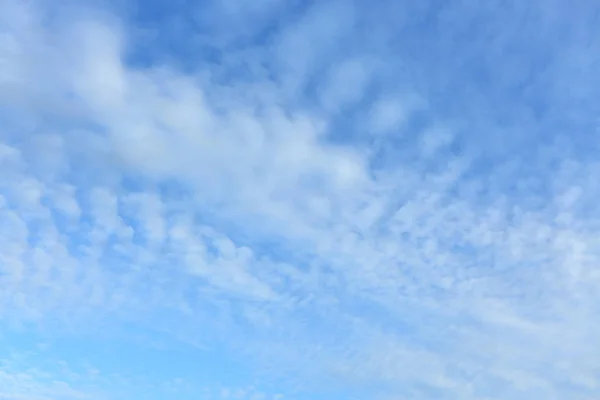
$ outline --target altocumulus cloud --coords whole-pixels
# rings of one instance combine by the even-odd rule
[[[277,399],[282,398],[481,399],[592,399],[600,393],[600,274],[599,139],[597,113],[600,106],[598,8],[593,2],[528,1],[444,2],[277,1],[71,2],[0,0],[0,325],[12,350],[0,365],[0,399],[145,398]],[[13,333],[57,342],[66,337],[85,350],[109,332],[135,341],[141,331],[151,353],[167,343],[199,352],[191,362],[175,350],[168,362],[198,369],[221,383],[212,386],[165,372],[156,382],[142,369],[119,367],[137,361],[88,355],[103,371],[72,361],[67,375],[47,360],[70,355],[68,342],[52,355],[15,359],[26,347]],[[244,379],[227,375],[236,370],[246,370]]]

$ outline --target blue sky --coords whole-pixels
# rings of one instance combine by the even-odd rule
[[[537,1],[281,1],[90,1],[0,0],[0,400],[107,400],[158,399],[245,400],[596,399],[600,394],[600,205],[600,161],[598,56],[600,7],[591,2]]]

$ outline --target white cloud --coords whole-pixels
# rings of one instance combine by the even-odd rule
[[[62,30],[42,24],[45,9],[5,0],[0,40],[0,110],[37,121],[31,129],[13,121],[0,130],[0,320],[53,321],[86,330],[86,322],[101,318],[140,322],[193,342],[220,341],[257,361],[275,376],[291,370],[318,386],[319,377],[344,387],[383,385],[374,395],[459,398],[588,398],[597,387],[600,355],[595,344],[600,328],[595,318],[599,308],[597,166],[588,155],[546,143],[511,151],[523,130],[510,130],[499,116],[509,114],[517,125],[547,127],[547,120],[518,119],[509,104],[486,103],[470,81],[441,106],[429,82],[453,81],[463,76],[429,61],[429,52],[445,55],[425,34],[422,40],[432,46],[417,56],[409,45],[399,57],[415,56],[403,64],[423,63],[432,80],[413,84],[424,93],[374,94],[373,105],[353,129],[380,133],[375,149],[349,134],[332,141],[340,109],[364,101],[368,84],[376,88],[385,77],[369,61],[388,62],[357,47],[346,55],[353,29],[361,26],[363,15],[342,2],[314,5],[289,28],[277,29],[271,47],[250,50],[275,75],[272,79],[257,73],[253,82],[215,79],[229,66],[205,63],[189,74],[168,63],[135,68],[128,60],[129,30],[91,12],[81,19],[66,18]],[[315,84],[322,107],[311,106],[306,87]],[[165,310],[178,323],[168,327],[156,316]],[[423,126],[409,126],[408,121],[426,117]],[[5,381],[30,379],[5,373]],[[499,142],[509,143],[501,149],[489,149]],[[194,330],[206,322],[206,333]]]
[[[0,372],[0,399],[11,400],[44,400],[58,398],[67,400],[84,399],[90,398],[90,395],[75,389],[65,382],[58,380],[54,380],[45,373],[41,371],[32,369],[26,372],[10,372],[1,367]]]
[[[397,134],[398,132],[397,128],[407,120],[413,110],[407,102],[400,101],[396,98],[384,98],[377,101],[372,107],[369,118],[370,120],[370,130],[377,134],[384,133],[390,133],[390,131],[395,130]]]
[[[368,88],[370,79],[374,72],[374,60],[357,58],[343,61],[332,66],[329,71],[329,75],[326,86],[322,89],[321,100],[325,109],[331,112],[343,111],[346,106],[351,106],[361,99]]]

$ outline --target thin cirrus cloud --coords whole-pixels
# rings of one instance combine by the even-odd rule
[[[0,314],[5,343],[18,353],[28,346],[13,335],[55,343],[17,366],[1,363],[0,378],[11,383],[0,398],[151,398],[176,393],[179,398],[299,398],[466,399],[593,398],[599,389],[600,356],[595,338],[600,335],[599,242],[597,104],[595,5],[566,6],[556,1],[420,4],[383,3],[368,7],[360,2],[214,2],[135,5],[94,2],[63,5],[5,0],[0,5]],[[65,381],[53,380],[55,367],[37,365],[62,356],[77,370],[79,357],[99,366],[97,374],[77,373]],[[112,375],[134,376],[116,391]],[[111,351],[89,350],[98,340]]]

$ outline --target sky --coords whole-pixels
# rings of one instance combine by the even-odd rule
[[[0,0],[0,400],[412,400],[597,399],[600,395],[600,146],[599,122],[600,102],[600,5],[592,1],[530,0],[447,1],[273,0],[81,0]]]

